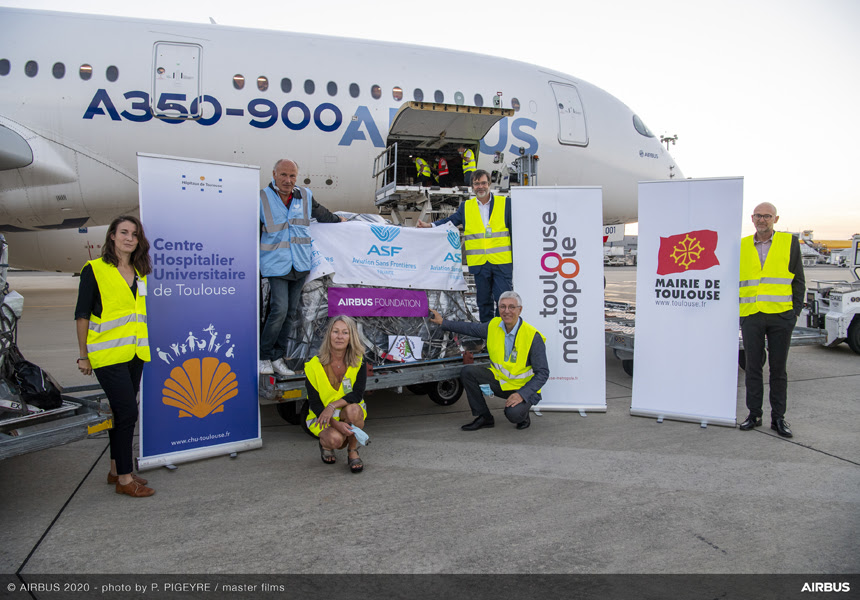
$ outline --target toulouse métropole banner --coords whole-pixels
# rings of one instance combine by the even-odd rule
[[[738,334],[738,284],[743,192],[743,178],[640,182],[636,320],[633,387],[631,414],[721,425],[734,426],[736,421]]]
[[[523,303],[522,319],[534,326],[545,336],[550,376],[543,390],[537,410],[582,411],[606,411],[602,220],[602,192],[601,188],[527,187],[512,187],[512,211],[514,271],[514,290],[521,296]]]
[[[139,468],[148,468],[261,447],[257,376],[259,289],[259,168],[162,156],[138,154],[140,210],[150,248],[153,271],[148,278],[147,317],[152,360],[144,369],[141,405]]]

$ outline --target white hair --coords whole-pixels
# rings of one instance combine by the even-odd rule
[[[507,291],[502,293],[499,299],[499,302],[504,299],[511,298],[515,299],[517,303],[517,306],[522,307],[522,301],[520,295],[513,291]]]

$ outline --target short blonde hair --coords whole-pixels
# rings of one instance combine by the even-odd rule
[[[349,316],[341,315],[335,317],[330,320],[326,328],[324,337],[321,344],[319,352],[319,358],[322,365],[326,366],[331,363],[331,334],[335,323],[342,322],[347,326],[349,334],[349,342],[346,350],[345,361],[349,367],[358,367],[365,352],[365,348],[360,338],[355,320]]]

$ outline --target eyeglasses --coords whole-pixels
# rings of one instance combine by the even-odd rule
[[[509,312],[516,311],[516,310],[521,307],[514,305],[499,305],[499,308],[498,306],[500,312]]]
[[[768,221],[773,219],[774,217],[773,215],[767,214],[753,214],[752,217],[755,220],[764,220]]]

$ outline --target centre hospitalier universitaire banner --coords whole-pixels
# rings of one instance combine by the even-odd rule
[[[148,276],[147,311],[151,361],[144,369],[141,399],[139,468],[143,469],[261,447],[257,373],[259,306],[259,168],[162,156],[138,154],[140,214],[149,241],[153,272]]]

